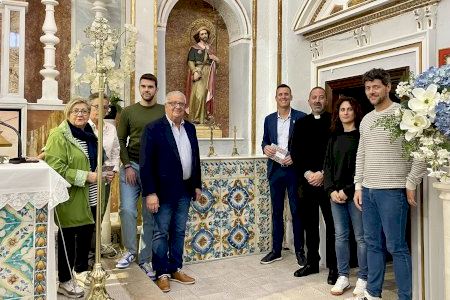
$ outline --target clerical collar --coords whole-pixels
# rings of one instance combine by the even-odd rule
[[[321,115],[313,115],[315,119],[320,119],[321,117]]]

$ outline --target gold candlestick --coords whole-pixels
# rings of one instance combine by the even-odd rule
[[[211,123],[209,127],[210,129],[210,143],[208,155],[207,156],[209,157],[218,155],[215,152],[214,146],[213,143],[213,137],[214,123]]]
[[[97,72],[99,80],[99,101],[100,105],[98,107],[99,112],[98,129],[98,144],[97,167],[97,200],[96,219],[95,223],[96,229],[95,263],[92,270],[89,274],[89,279],[91,280],[90,289],[86,299],[89,300],[108,300],[112,299],[107,292],[105,287],[106,279],[106,272],[102,266],[101,261],[101,255],[100,251],[101,245],[101,225],[102,221],[101,216],[102,200],[103,180],[102,176],[103,154],[103,97],[105,89],[105,76],[106,70],[104,65],[103,48],[104,44],[108,37],[106,34],[98,31],[94,25],[103,24],[109,26],[106,19],[96,17],[91,27],[87,30],[86,35],[93,38],[96,42],[94,48],[96,55]]]
[[[238,150],[237,149],[236,140],[236,136],[237,130],[235,125],[233,130],[234,132],[234,144],[231,156],[239,156]]]

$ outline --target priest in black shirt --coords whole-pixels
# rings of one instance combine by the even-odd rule
[[[324,158],[328,140],[330,135],[331,114],[325,111],[327,103],[326,95],[324,89],[320,87],[314,87],[310,92],[308,102],[313,112],[295,124],[294,130],[291,143],[291,154],[294,166],[298,174],[299,180],[300,211],[306,235],[307,257],[307,264],[295,272],[293,276],[302,277],[319,272],[319,263],[320,259],[319,252],[319,205],[326,225],[326,254],[327,266],[329,270],[328,283],[334,285],[338,277],[335,249],[335,244],[334,227],[330,203],[330,201],[323,188],[323,168]]]

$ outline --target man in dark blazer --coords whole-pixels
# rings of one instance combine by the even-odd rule
[[[290,152],[290,142],[295,122],[299,120],[307,114],[293,109],[290,105],[292,98],[291,90],[289,86],[282,84],[277,87],[275,99],[277,103],[277,111],[267,116],[264,123],[264,133],[262,143],[263,153],[269,157],[267,167],[267,175],[269,182],[271,196],[272,210],[272,251],[262,258],[261,263],[268,264],[282,259],[281,253],[284,231],[283,215],[285,194],[287,190],[292,218],[295,251],[298,263],[301,267],[305,264],[303,229],[299,215],[298,206],[298,192],[297,194],[298,181],[289,152],[285,157],[281,156],[278,162],[273,159],[278,156],[276,146]]]
[[[184,120],[186,100],[184,94],[178,91],[167,93],[165,107],[165,116],[145,126],[141,139],[140,162],[140,174],[143,190],[142,194],[147,209],[154,214],[155,224],[153,242],[153,265],[157,278],[156,283],[163,292],[170,292],[170,280],[185,284],[194,284],[196,280],[181,271],[186,225],[191,200],[199,200],[201,195],[201,178],[199,148],[194,125]]]

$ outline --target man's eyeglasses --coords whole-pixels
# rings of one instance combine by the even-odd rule
[[[70,112],[74,115],[78,115],[81,114],[85,116],[89,114],[91,112],[88,110],[84,109],[78,110],[80,109],[75,109]]]
[[[104,111],[109,111],[110,107],[108,105],[104,105],[103,107]],[[94,107],[97,111],[99,109],[99,105],[91,105],[91,107]]]
[[[183,102],[168,102],[166,103],[170,105],[170,106],[175,108],[176,107],[184,108],[187,105]]]

